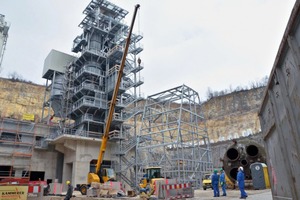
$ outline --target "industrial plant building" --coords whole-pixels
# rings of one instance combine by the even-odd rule
[[[110,104],[115,87],[129,27],[124,22],[124,18],[129,12],[106,0],[92,0],[82,12],[86,15],[79,25],[83,30],[82,34],[74,38],[72,51],[76,56],[70,55],[53,49],[45,59],[42,77],[46,80],[46,89],[43,95],[42,116],[40,122],[33,122],[30,115],[26,116],[21,120],[2,118],[0,122],[0,179],[7,178],[18,178],[32,180],[44,180],[50,183],[55,181],[62,182],[70,179],[74,185],[87,182],[87,174],[95,169]],[[196,187],[200,187],[202,174],[212,169],[212,153],[198,93],[186,85],[182,85],[144,98],[141,93],[140,87],[143,83],[142,71],[144,67],[139,55],[143,50],[141,43],[143,36],[139,34],[132,34],[114,112],[109,132],[109,139],[103,161],[103,166],[113,168],[117,175],[117,179],[122,182],[125,187],[136,188],[147,166],[160,166],[165,177],[176,177],[181,182],[190,182]]]

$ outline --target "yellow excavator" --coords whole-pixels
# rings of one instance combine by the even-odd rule
[[[125,64],[126,58],[128,51],[133,28],[136,16],[138,9],[140,6],[138,3],[135,7],[131,24],[126,41],[125,48],[123,53],[119,71],[118,72],[117,80],[114,89],[112,98],[110,102],[109,110],[108,115],[106,122],[104,133],[103,135],[97,162],[95,171],[93,174],[92,172],[88,173],[87,185],[83,184],[84,185],[79,185],[79,190],[82,194],[86,194],[88,186],[93,182],[97,182],[104,183],[108,181],[114,181],[116,180],[116,176],[114,170],[110,168],[102,168],[102,164],[104,155],[105,153],[108,140],[110,127],[115,109],[115,105],[117,100],[118,92],[120,85],[122,79],[123,71]]]

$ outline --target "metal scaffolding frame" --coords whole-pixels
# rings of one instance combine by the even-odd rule
[[[205,126],[205,120],[201,114],[199,94],[185,85],[148,97],[145,106],[141,94],[138,89],[143,82],[140,72],[143,68],[141,61],[137,56],[143,49],[139,42],[143,39],[141,35],[133,34],[127,56],[112,123],[111,123],[109,140],[119,145],[111,153],[111,165],[115,170],[119,180],[121,179],[134,189],[137,188],[143,169],[148,166],[161,166],[166,177],[177,177],[179,182],[191,182],[196,187],[200,187],[202,174],[212,169],[212,162],[209,141]],[[121,22],[129,12],[105,0],[92,0],[83,12],[86,16],[79,25],[84,32],[73,40],[73,52],[81,54],[66,66],[63,71],[48,70],[43,77],[47,79],[47,87],[50,93],[49,99],[45,105],[52,107],[55,116],[60,118],[60,131],[50,135],[49,139],[54,139],[63,134],[70,134],[85,137],[101,138],[103,134],[109,105],[114,89],[128,31],[128,26]],[[142,121],[141,128],[139,133],[140,125],[137,121]]]
[[[200,100],[197,92],[186,86],[184,85],[150,96],[147,98],[144,110],[141,129],[137,139],[137,143],[136,150],[137,154],[136,161],[137,166],[136,177],[139,179],[146,167],[154,166],[158,166],[162,167],[162,174],[166,177],[176,178],[179,183],[191,183],[196,187],[200,187],[202,175],[212,169],[212,159],[209,139],[207,134],[204,117],[201,113]]]
[[[6,156],[2,158],[4,162],[7,158],[8,162],[4,163],[0,162],[2,166],[0,167],[4,167],[5,165],[11,169],[8,171],[5,170],[1,172],[0,178],[19,178],[29,180],[30,175],[31,161],[32,153],[34,145],[34,123],[26,122],[19,121],[11,119],[1,119],[0,132],[1,154],[0,158],[6,154]]]
[[[1,118],[0,121],[0,180],[6,178],[16,178],[20,179],[29,180],[30,179],[32,156],[35,150],[43,149],[47,149],[48,145],[46,141],[47,135],[51,132],[55,131],[55,128],[42,124],[37,124],[33,122],[27,121],[22,121],[13,119],[5,118]]]
[[[44,104],[44,108],[50,107],[53,112],[53,116],[57,117],[59,121],[60,131],[49,136],[49,140],[54,140],[59,136],[65,134],[75,135],[85,137],[102,138],[105,126],[109,106],[115,86],[120,65],[129,28],[123,21],[128,12],[125,10],[106,0],[92,0],[82,12],[86,15],[79,25],[83,29],[83,33],[74,39],[72,51],[80,55],[65,67],[62,73],[54,70],[47,70],[43,77],[47,79],[47,86],[49,97]],[[124,152],[124,148],[127,148],[128,138],[136,138],[136,127],[131,126],[127,121],[132,120],[136,123],[136,115],[143,113],[137,107],[137,103],[144,99],[139,91],[139,87],[143,84],[143,78],[140,73],[143,68],[143,64],[138,58],[138,54],[144,50],[139,42],[143,39],[142,35],[138,34],[132,34],[123,72],[122,80],[120,85],[112,123],[111,123],[109,140],[116,143],[119,147],[117,152],[112,152],[112,167],[116,169],[117,174],[119,178],[126,178],[123,165],[128,164],[122,161],[124,155],[118,152]]]
[[[6,47],[7,40],[8,36],[8,32],[10,25],[6,20],[5,22],[5,15],[0,14],[0,73],[2,68],[1,69],[4,54]]]
[[[86,16],[79,25],[83,30],[83,33],[74,39],[72,52],[80,53],[79,57],[65,67],[64,72],[60,72],[52,70],[44,75],[47,80],[47,88],[50,94],[49,100],[45,100],[45,107],[51,107],[55,117],[61,118],[60,122],[61,134],[72,134],[84,136],[96,135],[95,137],[101,138],[101,134],[96,133],[103,133],[108,106],[112,95],[117,76],[125,42],[128,26],[122,23],[123,19],[128,13],[127,11],[106,0],[92,0],[84,10],[83,12]],[[124,74],[119,91],[118,101],[116,106],[112,131],[120,133],[120,137],[124,137],[122,130],[122,124],[131,116],[122,112],[125,107],[133,104],[137,101],[142,99],[141,94],[137,92],[137,88],[143,84],[143,79],[139,73],[143,68],[142,63],[137,64],[137,55],[143,50],[138,43],[143,37],[133,33],[124,69]]]
[[[44,149],[48,146],[45,142],[45,136],[37,133],[37,131],[44,133],[46,129],[43,125],[43,127],[37,126],[34,122],[24,121],[15,120],[15,119],[4,118],[0,120],[0,179],[7,178],[19,178],[29,180],[30,176],[31,166],[31,159],[34,149]],[[39,131],[42,129],[44,131]]]

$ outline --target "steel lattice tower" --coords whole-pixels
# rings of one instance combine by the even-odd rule
[[[66,137],[70,135],[80,138],[83,140],[87,138],[101,139],[105,128],[108,111],[112,98],[120,67],[129,28],[124,22],[125,17],[129,12],[122,8],[106,0],[91,0],[83,12],[85,16],[79,25],[84,32],[73,40],[73,46],[72,51],[77,54],[77,58],[54,50],[50,52],[48,56],[45,60],[44,73],[43,78],[47,79],[46,88],[49,88],[50,94],[49,100],[45,100],[44,107],[50,107],[53,111],[53,117],[59,118],[59,130],[48,137],[51,142],[55,142],[61,137]],[[144,68],[138,55],[144,50],[140,42],[144,37],[139,34],[132,34],[124,68],[121,83],[118,92],[117,100],[112,120],[109,131],[110,152],[106,152],[107,158],[103,162],[102,166],[114,168],[118,176],[118,180],[122,179],[131,186],[135,185],[126,175],[133,162],[124,157],[135,148],[136,128],[132,127],[131,123],[137,123],[137,115],[142,113],[137,106],[138,102],[144,99],[139,91],[141,86],[144,82],[140,72]],[[88,164],[91,172],[95,166],[95,159],[90,159]],[[52,60],[55,60],[59,66],[52,66]],[[51,118],[50,111],[47,118]],[[81,165],[85,168],[88,165]]]
[[[142,172],[147,167],[154,166],[158,166],[162,167],[162,174],[166,177],[177,178],[179,183],[184,183],[191,182],[196,187],[201,187],[201,178],[204,173],[212,169],[212,160],[209,139],[206,130],[204,117],[201,115],[200,104],[200,99],[197,92],[186,86],[184,85],[153,95],[148,97],[146,103],[144,110],[141,129],[138,139],[137,146],[137,160],[138,172]]]

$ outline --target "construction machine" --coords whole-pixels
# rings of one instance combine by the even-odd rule
[[[213,190],[212,183],[211,179],[212,173],[208,173],[210,174],[204,174],[203,178],[202,179],[202,184],[203,190],[206,190],[208,188],[212,188]]]
[[[162,180],[166,180],[161,176],[161,167],[148,167],[147,166],[146,171],[139,185],[140,187],[140,198],[143,199],[150,199],[151,195],[152,195],[155,193],[156,189],[156,181]]]
[[[114,89],[112,98],[110,101],[109,109],[105,127],[99,152],[97,161],[96,166],[95,172],[92,172],[88,173],[87,185],[81,185],[77,186],[78,190],[83,194],[85,195],[87,191],[88,185],[89,187],[92,182],[104,183],[108,181],[114,181],[116,180],[116,176],[114,170],[111,168],[106,168],[102,167],[102,164],[107,144],[109,137],[110,128],[113,117],[113,115],[115,111],[115,107],[117,99],[119,89],[123,74],[123,70],[125,65],[126,58],[128,51],[133,28],[137,12],[137,11],[140,6],[141,5],[137,4],[134,11],[132,21],[129,30],[125,45],[125,48],[123,53],[121,62],[117,77],[116,83]]]

